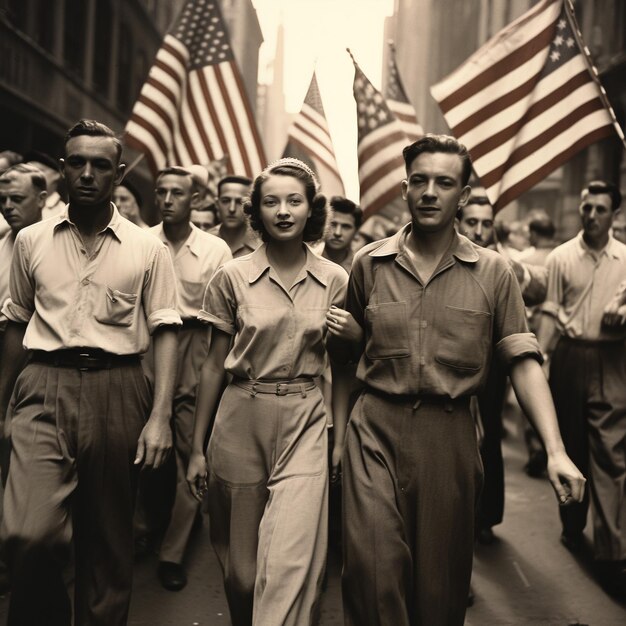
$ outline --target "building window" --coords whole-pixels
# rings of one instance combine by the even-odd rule
[[[95,15],[94,51],[93,62],[93,83],[95,90],[106,96],[108,93],[108,87],[110,72],[110,48],[112,28],[112,8],[109,0],[97,0],[96,4]]]
[[[53,2],[38,0],[34,24],[35,28],[34,36],[39,45],[51,53],[53,49],[55,22],[54,18],[55,14],[55,3]]]
[[[64,53],[63,55],[65,67],[79,75],[82,80],[84,70],[86,37],[86,19],[87,3],[82,0],[66,0],[65,6],[64,27]]]
[[[132,78],[131,74],[133,50],[133,43],[131,31],[126,24],[120,24],[119,39],[119,48],[117,80],[117,105],[120,110],[126,112],[130,111],[131,105],[131,92]]]

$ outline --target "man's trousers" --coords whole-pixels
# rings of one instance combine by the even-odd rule
[[[365,391],[356,403],[348,425],[343,459],[344,547],[343,591],[345,623],[351,626],[460,626],[464,620],[472,568],[475,508],[482,481],[482,468],[468,399],[394,400],[393,396]]]
[[[589,502],[591,496],[594,527],[594,551],[596,559],[616,561],[626,559],[626,348],[624,342],[608,343],[578,341],[562,337],[555,348],[550,367],[550,383],[562,437],[568,455],[588,480],[584,502],[559,508],[564,534],[571,535],[581,533],[585,527]]]
[[[72,613],[69,597],[63,578],[63,571],[71,557],[71,542],[74,546],[75,578],[74,626],[122,626],[126,624],[132,584],[133,552],[133,513],[137,474],[134,462],[138,439],[151,406],[151,393],[140,364],[88,371],[30,362],[18,377],[13,394],[14,406],[10,426],[12,449],[4,502],[2,533],[12,584],[8,626],[70,626]]]

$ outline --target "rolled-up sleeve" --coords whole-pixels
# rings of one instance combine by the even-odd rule
[[[35,310],[34,300],[35,296],[35,289],[33,280],[29,270],[29,256],[28,245],[21,233],[17,234],[13,253],[10,274],[9,288],[10,296],[4,303],[2,307],[2,312],[9,321],[28,324]]]
[[[543,361],[540,348],[535,335],[528,330],[525,308],[518,282],[510,268],[506,267],[501,277],[496,293],[496,301],[494,325],[494,337],[496,354],[503,363],[509,366],[516,360],[531,357],[541,363]]]
[[[149,332],[153,334],[158,327],[166,325],[182,326],[182,321],[178,310],[177,301],[176,280],[170,255],[165,245],[160,245],[156,250],[145,276],[142,300]]]
[[[204,295],[202,308],[198,315],[198,319],[230,335],[236,334],[236,302],[229,277],[222,266],[215,274],[208,284]]]

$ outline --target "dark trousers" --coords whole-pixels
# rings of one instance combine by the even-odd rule
[[[14,407],[10,420],[11,452],[10,469],[5,493],[2,531],[12,582],[8,626],[70,626],[72,611],[62,572],[70,559],[73,540],[75,564],[74,626],[122,626],[126,624],[132,584],[133,548],[132,524],[137,472],[133,464],[138,440],[151,404],[150,389],[139,364],[89,371],[30,363],[16,381],[13,397]]]
[[[467,402],[401,402],[364,392],[356,404],[348,425],[343,462],[343,493],[344,565],[342,581],[345,623],[354,626],[450,626],[464,623],[472,566],[475,508],[482,481],[482,468],[477,446],[475,426]]]
[[[580,504],[558,508],[565,534],[581,533],[585,527],[590,496],[593,504],[594,536],[594,550],[596,558],[604,560],[626,560],[626,349],[623,343],[610,343],[586,342],[560,338],[553,354],[550,369],[550,385],[556,407],[560,430],[567,453],[588,480],[584,501]]]
[[[480,527],[492,527],[502,522],[504,509],[504,468],[502,450],[502,444],[503,424],[502,415],[507,385],[507,372],[495,362],[490,370],[486,386],[477,396],[483,430],[483,437],[480,447],[480,452],[484,470],[484,483],[479,504],[477,522]]]

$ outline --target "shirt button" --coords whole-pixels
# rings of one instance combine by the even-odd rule
[[[426,360],[424,356],[421,356],[420,359],[420,363],[423,367],[426,363]]]
[[[82,285],[86,285],[90,284],[90,279],[86,278],[82,280]]]
[[[426,328],[428,325],[427,321],[426,320],[422,320],[420,323],[420,324],[422,328]]]

